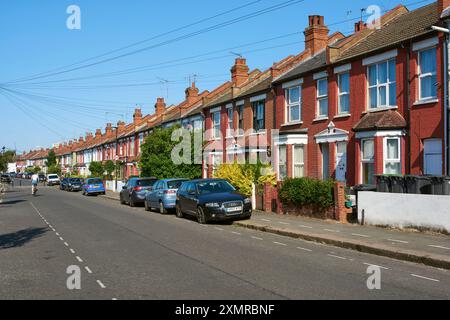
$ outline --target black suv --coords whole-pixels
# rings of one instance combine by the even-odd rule
[[[71,192],[76,192],[81,191],[83,183],[83,180],[80,178],[68,178],[67,181],[67,183],[65,187],[65,190]]]
[[[127,182],[123,189],[120,193],[120,203],[123,204],[127,203],[131,206],[129,207],[133,207],[137,204],[144,204],[146,197],[147,192],[152,190],[153,186],[158,180],[157,178],[130,178]]]
[[[7,174],[2,174],[1,173],[0,182],[5,183],[6,183],[10,184],[11,182],[11,177]]]
[[[186,214],[196,217],[200,224],[205,224],[211,221],[229,221],[247,219],[251,218],[252,210],[252,206],[251,199],[239,193],[228,181],[221,179],[203,179],[201,180],[196,180],[183,183],[177,193],[176,212],[177,216],[181,218]]]

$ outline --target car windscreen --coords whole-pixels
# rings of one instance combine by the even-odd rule
[[[81,183],[82,182],[81,179],[77,178],[73,178],[68,181],[71,183]]]
[[[58,176],[56,175],[49,175],[48,178],[51,179],[58,179]]]
[[[145,187],[149,187],[154,185],[157,181],[158,180],[136,180],[136,186]]]
[[[218,180],[220,181],[213,181],[201,182],[197,184],[197,189],[199,194],[205,194],[222,193],[231,192],[235,191],[235,189],[231,184],[226,181],[222,180]]]
[[[188,180],[175,180],[173,181],[168,181],[167,183],[168,189],[179,189],[182,183]]]
[[[101,179],[91,179],[86,182],[89,184],[101,184],[103,183]]]

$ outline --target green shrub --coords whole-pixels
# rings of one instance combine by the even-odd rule
[[[282,203],[297,206],[314,206],[323,209],[327,209],[334,205],[333,192],[333,181],[324,181],[307,178],[298,178],[296,179],[287,179],[283,184],[280,190],[280,199]]]

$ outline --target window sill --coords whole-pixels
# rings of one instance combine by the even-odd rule
[[[314,118],[313,123],[318,122],[329,120],[329,118],[327,117],[320,117],[315,119]]]
[[[303,123],[303,121],[295,121],[297,122],[292,122],[286,123],[280,126],[282,127],[286,127],[298,125],[302,125]]]
[[[439,102],[439,99],[435,98],[436,99],[431,99],[419,100],[414,103],[413,106],[417,106],[429,104],[434,104]]]
[[[370,109],[367,110],[363,112],[363,114],[367,114],[368,113],[384,111],[391,110],[397,110],[398,108],[398,106],[390,106],[388,107],[381,107]]]
[[[254,136],[265,135],[268,133],[265,131],[260,131],[262,132],[252,133],[248,135],[250,136]]]
[[[351,117],[351,114],[349,113],[345,113],[347,114],[341,114],[334,116],[334,119],[345,118]]]

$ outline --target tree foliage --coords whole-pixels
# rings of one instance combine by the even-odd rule
[[[113,172],[116,170],[116,166],[114,162],[111,160],[109,160],[105,162],[104,169],[106,172],[109,180],[110,178],[111,180]]]
[[[180,127],[171,127],[173,128],[161,129],[157,129],[146,138],[145,142],[141,147],[142,152],[140,162],[141,174],[142,176],[155,177],[160,179],[167,178],[186,178],[191,179],[200,178],[202,174],[202,169],[201,164],[194,164],[193,157],[194,153],[193,151],[194,147],[192,142],[191,146],[192,148],[191,156],[192,164],[183,164],[177,165],[173,162],[171,157],[172,151],[178,144],[180,142],[172,142],[172,133]],[[191,134],[191,141],[193,141],[193,134]]]
[[[312,206],[323,209],[326,209],[330,207],[334,204],[333,193],[333,181],[324,181],[307,178],[298,178],[294,179],[287,179],[283,184],[280,191],[280,199],[283,203],[298,206]]]
[[[0,172],[4,172],[8,170],[8,163],[14,162],[15,154],[15,152],[13,151],[5,151],[4,153],[0,153]]]
[[[47,156],[47,159],[46,164],[48,168],[56,166],[57,162],[56,158],[56,154],[55,154],[54,150],[50,150]]]
[[[89,170],[91,173],[91,174],[93,177],[102,178],[104,174],[105,170],[105,169],[102,163],[100,162],[91,162],[89,166]]]

